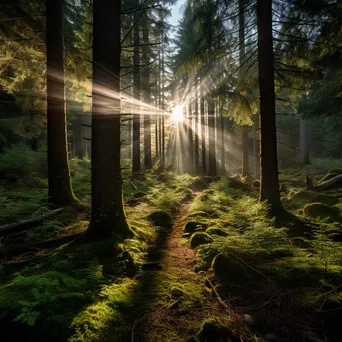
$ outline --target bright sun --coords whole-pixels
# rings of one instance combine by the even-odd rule
[[[183,108],[182,106],[176,106],[172,113],[172,119],[174,123],[178,123],[183,122],[184,119]]]

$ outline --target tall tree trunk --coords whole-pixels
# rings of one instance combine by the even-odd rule
[[[193,113],[191,93],[191,87],[190,89],[190,93],[189,97],[190,97],[189,101],[188,110],[188,143],[189,153],[188,166],[187,170],[191,175],[193,172]]]
[[[206,131],[205,118],[204,97],[203,90],[203,86],[204,85],[200,84],[200,107],[201,127],[201,149],[202,169],[202,173],[205,174],[206,172],[206,162],[207,164],[206,155]]]
[[[194,132],[195,136],[194,145],[194,159],[195,169],[195,173],[198,174],[200,173],[199,164],[199,125],[198,118],[199,120],[198,103],[198,78],[196,75],[195,86],[195,115],[194,120],[195,118]]]
[[[146,46],[143,50],[143,63],[146,65],[143,70],[143,74],[144,94],[143,92],[144,98],[144,102],[150,106],[151,95],[150,80],[150,70],[149,63],[148,50],[147,52],[149,41],[149,32],[148,19],[146,15],[143,22],[144,23],[143,28],[144,28],[143,33],[143,41]],[[144,163],[146,169],[152,169],[152,162],[151,139],[151,115],[146,113],[145,110],[144,117]]]
[[[258,116],[256,113],[253,117],[253,150],[254,168],[254,178],[257,178],[258,176],[258,165],[260,164],[258,156],[258,152],[257,137],[259,132],[258,127]]]
[[[208,97],[208,116],[209,138],[209,175],[213,177],[217,176],[216,159],[216,154],[215,123],[215,106],[213,97],[210,94]]]
[[[243,77],[243,73],[245,58],[245,27],[244,4],[244,0],[239,0],[239,39],[240,49],[239,53],[240,73],[241,77]],[[242,159],[243,163],[242,168],[242,175],[245,176],[249,175],[249,145],[248,130],[248,126],[243,126],[242,131],[242,155],[243,153]]]
[[[300,141],[301,161],[302,165],[306,165],[310,164],[310,158],[309,139],[309,122],[303,119],[300,119]]]
[[[164,113],[165,107],[165,66],[164,45],[164,31],[162,31],[162,56],[161,54],[162,76],[161,92],[162,102],[162,107],[161,107],[163,114],[161,120],[161,133],[160,131],[161,137],[161,143],[160,147],[161,151],[161,165],[164,166],[165,164],[165,117]]]
[[[64,67],[63,19],[62,0],[46,0],[46,42],[47,64],[47,135],[48,157],[48,193],[49,201],[54,204],[60,206],[72,204],[75,200],[71,186],[68,160],[66,122],[66,115]]]
[[[75,118],[72,122],[72,127],[74,138],[75,156],[80,159],[83,159],[84,157],[83,129],[82,122],[82,114],[80,114],[76,113]]]
[[[271,213],[277,216],[282,213],[283,210],[280,198],[278,173],[277,150],[276,123],[275,114],[275,100],[274,77],[274,59],[272,29],[272,0],[257,0],[258,47],[259,81],[260,107],[260,135],[261,140],[260,149],[260,166],[261,178],[260,201],[267,200]]]
[[[221,127],[220,134],[221,132],[221,175],[224,176],[226,175],[226,162],[225,157],[226,159],[225,144],[225,136],[224,138],[225,130],[225,119],[222,112],[222,107],[219,99],[219,111]]]
[[[140,34],[139,25],[137,22],[140,14],[137,11],[134,15],[134,23],[136,23],[134,30],[134,44],[133,67],[133,90],[134,104],[133,109],[135,112],[133,115],[133,154],[132,169],[133,173],[141,171],[141,160],[140,137],[140,94],[141,90],[140,75]],[[139,8],[139,0],[136,0],[136,8]]]
[[[123,196],[122,187],[120,142],[121,136],[121,107],[120,80],[121,24],[120,16],[121,8],[121,1],[115,2],[111,0],[93,0],[93,83],[92,96],[93,100],[92,113],[92,194],[92,209],[90,225],[87,234],[92,238],[107,238],[115,234],[125,237],[132,235],[127,224],[123,206]]]

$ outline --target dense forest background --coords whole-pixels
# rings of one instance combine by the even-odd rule
[[[176,28],[168,23],[175,0],[2,0],[0,6],[0,305],[1,337],[6,341],[224,341],[340,341],[342,264],[342,112],[342,8],[340,2],[332,0],[187,0],[182,7],[182,16]]]

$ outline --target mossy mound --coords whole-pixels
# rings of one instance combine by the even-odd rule
[[[162,211],[158,211],[154,212],[148,216],[148,220],[152,222],[154,225],[163,227],[167,228],[171,228],[173,224],[173,220],[171,216],[168,212]]]
[[[337,210],[325,204],[317,202],[313,203],[312,203],[305,205],[303,210],[304,216],[314,218],[328,219],[328,221],[333,222],[337,222],[342,220],[342,218]]]
[[[238,190],[245,191],[245,192],[250,190],[250,186],[248,184],[241,181],[233,178],[229,178],[228,181],[228,185],[227,183],[228,188],[230,188]]]
[[[305,205],[311,203],[320,202],[324,203],[328,205],[334,205],[338,203],[340,196],[336,194],[330,194],[322,193],[314,191],[306,190],[301,190],[303,191],[296,192],[292,192],[286,197],[284,197],[285,201],[286,202],[293,207],[301,208]]]
[[[208,229],[207,230],[206,232],[211,235],[214,235],[224,237],[229,235],[226,230],[223,229],[218,227],[212,227]]]
[[[221,281],[226,282],[234,283],[235,282],[240,282],[246,279],[246,270],[244,266],[240,262],[234,258],[228,255],[222,254],[218,254],[213,260],[211,265],[213,270],[215,274]]]
[[[213,238],[208,234],[204,232],[196,232],[191,236],[190,243],[191,248],[195,248],[201,245],[211,243],[213,240]]]
[[[209,342],[230,341],[239,341],[238,337],[227,327],[221,323],[219,319],[215,317],[211,317],[206,319],[202,321],[201,327],[198,333],[198,337],[200,342]]]
[[[203,211],[198,210],[196,211],[195,211],[189,214],[188,217],[188,218],[199,217],[203,217],[208,218],[209,216],[209,214],[208,213]]]
[[[205,180],[199,179],[197,179],[191,183],[189,187],[191,190],[196,191],[202,191],[206,189],[207,189],[208,186]]]
[[[205,228],[201,223],[193,221],[188,221],[190,222],[187,222],[184,228],[184,232],[187,233],[192,233],[196,231],[197,230],[203,230]]]

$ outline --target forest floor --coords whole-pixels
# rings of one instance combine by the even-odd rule
[[[194,340],[200,328],[199,325],[203,320],[216,316],[220,316],[222,320],[228,322],[228,313],[223,309],[221,304],[212,297],[208,288],[205,275],[196,273],[195,270],[197,253],[196,249],[191,249],[186,238],[183,237],[184,231],[184,227],[190,206],[190,201],[182,204],[173,226],[170,232],[166,234],[164,242],[158,246],[159,252],[157,258],[154,250],[151,257],[148,258],[150,262],[156,262],[160,265],[160,269],[147,272],[155,272],[154,277],[158,279],[160,291],[153,294],[152,302],[144,316],[135,322],[133,331],[131,341],[189,341],[192,335]],[[151,288],[147,286],[146,291],[146,298],[150,298]],[[141,276],[150,279],[151,275],[146,273]],[[196,196],[200,193],[193,193]]]
[[[308,173],[314,177],[315,184],[342,172],[342,165],[336,164],[334,169],[326,169],[330,161],[322,161],[308,169],[281,170],[282,202],[286,209],[297,216],[303,224],[280,224],[267,215],[266,205],[258,202],[258,188],[253,179],[242,178],[238,175],[228,176],[219,181],[204,177],[176,174],[170,171],[155,169],[133,178],[130,173],[124,174],[125,213],[134,236],[124,241],[116,239],[90,242],[81,238],[89,223],[90,174],[88,160],[71,160],[71,172],[75,194],[86,206],[76,209],[68,206],[60,213],[22,231],[0,233],[0,325],[0,339],[6,341],[105,342],[109,341],[218,342],[223,341],[340,342],[340,326],[342,309],[342,191],[318,192],[305,189],[305,179]],[[0,164],[12,176],[0,185],[0,225],[37,217],[52,210],[46,198],[46,179],[38,171],[35,163],[30,172],[24,172],[27,158],[14,169],[11,161],[0,160]],[[13,156],[29,156],[25,151],[13,151]],[[44,159],[33,155],[31,163]]]

